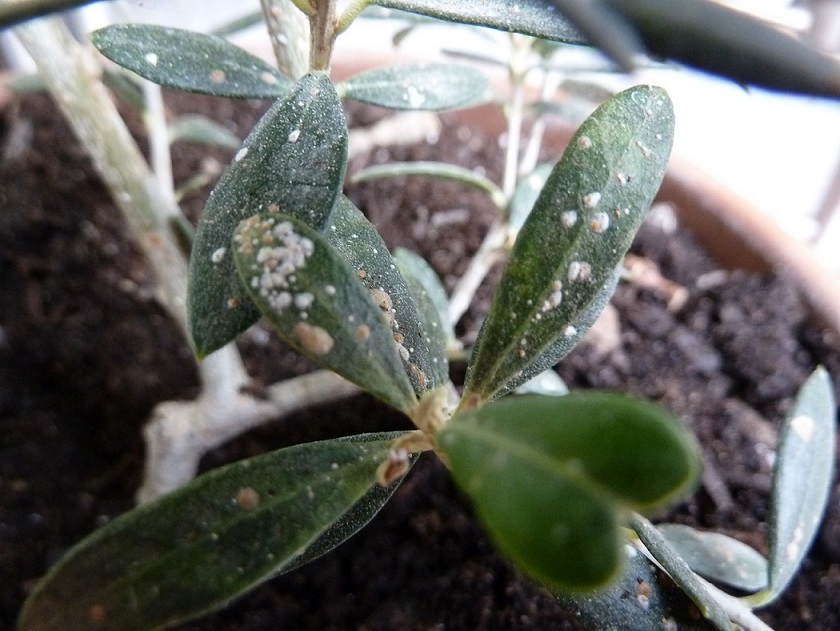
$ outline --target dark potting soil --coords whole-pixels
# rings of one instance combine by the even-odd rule
[[[11,628],[27,592],[68,547],[130,506],[141,475],[143,452],[140,429],[155,402],[195,395],[197,379],[188,348],[162,309],[149,298],[150,274],[81,151],[45,96],[30,96],[5,107],[0,134],[0,581],[0,628]],[[778,279],[723,271],[684,232],[672,230],[668,212],[660,211],[647,223],[634,244],[631,280],[621,283],[615,297],[616,319],[559,364],[558,372],[574,388],[617,388],[661,402],[681,417],[700,439],[706,464],[705,485],[667,519],[721,530],[763,550],[770,467],[777,424],[802,381],[819,362],[840,378],[840,341],[811,320],[794,290]],[[371,524],[336,551],[295,572],[271,580],[222,611],[182,627],[193,631],[287,629],[445,630],[578,628],[575,618],[498,556],[442,467],[432,456],[424,456],[393,498]],[[450,289],[492,219],[493,209],[483,196],[450,183],[402,178],[354,187],[347,192],[379,228],[389,245],[410,247],[428,258]],[[204,457],[204,469],[294,443],[368,431],[407,428],[406,420],[369,397],[361,395],[341,404],[304,411],[253,431]],[[760,614],[776,630],[840,629],[840,486],[835,485],[833,506],[801,573],[782,600]],[[500,150],[495,140],[450,124],[433,145],[375,150],[366,161],[437,159],[483,169],[498,179]],[[265,384],[312,368],[260,328],[242,337],[241,345],[256,384]],[[172,111],[209,113],[243,137],[266,104],[168,95]],[[214,172],[233,152],[186,145],[175,146],[176,179],[180,184],[199,171]],[[464,334],[474,331],[493,291],[487,283],[461,325]],[[188,213],[195,219],[208,192],[207,186],[184,200]],[[375,113],[353,110],[350,120],[369,120]],[[463,366],[453,366],[453,376],[463,375]]]

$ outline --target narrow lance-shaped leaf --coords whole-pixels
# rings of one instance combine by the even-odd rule
[[[451,180],[476,189],[488,194],[493,202],[502,209],[506,203],[505,195],[500,187],[486,177],[472,170],[452,164],[430,161],[420,161],[416,162],[397,162],[366,167],[355,173],[352,177],[352,183],[361,183],[388,177],[411,176],[425,176]]]
[[[670,99],[660,87],[640,86],[621,92],[598,108],[576,132],[559,163],[555,166],[524,226],[520,231],[487,318],[481,330],[473,353],[464,399],[478,403],[510,389],[560,360],[593,322],[614,284],[615,274],[662,181],[673,141],[674,117]]]
[[[433,328],[434,337],[440,338],[437,344],[442,343],[445,349],[456,341],[454,328],[448,316],[448,296],[441,280],[435,271],[421,256],[410,250],[403,248],[397,248],[392,255],[399,269],[407,280],[415,282],[425,295],[435,312],[434,316],[430,315],[424,318]],[[418,308],[425,311],[419,304]]]
[[[587,39],[627,70],[637,67],[646,49],[654,56],[679,62],[707,72],[729,78],[739,83],[790,92],[840,98],[840,64],[836,59],[813,48],[803,41],[749,14],[709,0],[600,0],[595,2],[576,0],[550,0],[581,34],[581,40]]]
[[[559,375],[552,369],[548,369],[543,371],[521,385],[515,390],[515,394],[537,394],[549,396],[564,396],[570,393],[567,385]]]
[[[600,0],[635,28],[651,53],[729,78],[739,83],[785,91],[838,98],[840,94],[840,62],[831,56],[821,53],[802,41],[748,14],[709,0]],[[587,33],[595,44],[600,45],[596,30],[588,29]],[[570,0],[553,0],[558,6]]]
[[[329,78],[322,74],[312,74],[302,78],[289,95],[269,110],[247,138],[215,188],[204,210],[197,229],[190,265],[188,313],[192,337],[197,353],[202,356],[224,345],[257,320],[259,312],[244,296],[232,259],[227,253],[235,229],[239,222],[257,213],[275,210],[297,218],[318,229],[325,227],[343,185],[346,166],[348,135],[341,104]]]
[[[707,579],[726,584],[748,592],[755,592],[767,586],[767,560],[753,548],[737,540],[721,533],[702,531],[680,524],[665,523],[656,526],[664,538],[694,572]]]
[[[520,230],[534,206],[549,177],[553,167],[548,164],[540,164],[517,184],[514,194],[510,202],[509,213],[509,224],[511,231],[515,234]]]
[[[368,290],[372,299],[381,310],[391,330],[393,340],[403,362],[404,369],[418,395],[448,382],[448,365],[446,353],[434,341],[434,323],[426,319],[413,297],[410,287],[374,226],[367,219],[347,198],[342,196],[337,203],[325,236],[329,243],[356,272],[357,276]]]
[[[241,143],[239,138],[224,126],[204,116],[198,115],[184,115],[175,120],[169,127],[170,142],[188,142],[222,147],[230,149],[238,149]]]
[[[234,260],[247,295],[288,343],[323,367],[330,369],[403,412],[409,412],[416,402],[415,394],[402,363],[390,326],[355,271],[337,253],[323,235],[300,221],[281,214],[257,215],[241,223],[233,240]]]
[[[680,556],[668,543],[664,537],[650,522],[639,515],[632,515],[631,520],[632,527],[653,556],[700,609],[704,617],[708,619],[719,631],[732,631],[732,625],[728,616],[703,583]]]
[[[397,487],[381,488],[376,481],[376,468],[386,456],[393,441],[404,433],[372,434],[295,446],[239,462],[210,472],[155,502],[121,516],[71,549],[40,583],[26,604],[19,625],[20,631],[82,629],[145,631],[162,628],[217,608],[272,575],[294,568],[319,556],[353,535],[376,514]]]
[[[589,393],[553,397],[526,395],[502,399],[473,412],[458,414],[441,430],[437,443],[448,461],[456,481],[472,500],[480,518],[501,549],[528,573],[551,586],[562,589],[590,589],[606,583],[621,566],[621,543],[617,515],[627,507],[651,509],[679,496],[694,484],[699,467],[694,443],[684,428],[660,407],[617,394]]]
[[[479,2],[458,0],[374,0],[372,4],[455,22],[488,27],[509,32],[515,32],[542,38],[573,43],[585,43],[578,30],[549,3],[544,0],[483,0]]]
[[[92,33],[90,39],[101,53],[116,63],[157,84],[182,90],[226,97],[274,99],[285,95],[294,83],[271,65],[219,36],[148,24],[121,24],[106,27]]]
[[[353,76],[337,86],[339,93],[344,97],[383,107],[404,110],[420,110],[437,111],[470,107],[490,100],[489,83],[484,73],[472,67],[447,64],[423,64],[419,65],[404,65],[367,71]]]
[[[836,446],[836,422],[837,408],[831,380],[826,370],[820,367],[809,378],[801,388],[793,408],[780,428],[779,440],[768,519],[769,531],[769,585],[767,591],[756,595],[756,603],[763,606],[778,597],[792,579],[807,553],[816,534],[830,494]]]

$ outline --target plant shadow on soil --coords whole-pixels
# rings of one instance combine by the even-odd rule
[[[12,628],[25,594],[68,547],[111,518],[129,509],[141,475],[143,452],[139,429],[156,401],[195,396],[197,379],[188,348],[162,309],[149,298],[150,275],[79,147],[45,95],[13,99],[3,112],[0,175],[0,576],[0,628]],[[613,300],[617,320],[562,361],[557,370],[572,388],[615,388],[661,402],[685,420],[701,441],[707,469],[704,487],[667,517],[671,520],[720,530],[763,550],[770,467],[776,427],[800,384],[818,362],[840,378],[840,341],[812,322],[794,290],[779,279],[723,271],[683,231],[673,229],[666,211],[644,225],[631,251],[644,272],[621,284]],[[366,529],[332,553],[299,570],[271,580],[222,611],[182,627],[189,630],[334,629],[575,629],[578,622],[543,590],[527,581],[496,553],[442,467],[432,456],[424,456],[395,496]],[[379,228],[390,247],[406,246],[425,256],[451,288],[493,217],[487,200],[452,183],[400,178],[351,188],[347,192]],[[204,469],[290,444],[362,432],[407,428],[407,420],[362,394],[345,403],[307,410],[253,431],[205,456]],[[762,612],[761,617],[777,630],[840,629],[840,487],[836,483],[829,515],[801,573],[780,602]],[[496,140],[449,122],[435,144],[375,150],[366,161],[443,159],[499,177],[500,153]],[[243,336],[240,345],[257,386],[312,369],[260,327]],[[243,138],[267,104],[167,94],[170,111],[211,115]],[[200,170],[212,171],[232,158],[232,152],[178,144],[174,148],[176,181],[183,182]],[[461,333],[474,332],[489,302],[494,271],[461,325]],[[205,188],[185,199],[185,210],[195,219],[209,190]],[[352,108],[351,124],[368,124],[382,113],[368,108]],[[453,375],[463,378],[463,366],[453,366]]]

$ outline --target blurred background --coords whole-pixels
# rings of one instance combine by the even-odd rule
[[[666,86],[675,104],[677,119],[675,153],[695,164],[768,215],[768,221],[775,221],[792,237],[808,244],[831,273],[840,278],[840,103],[823,99],[790,96],[751,89],[685,69],[654,67],[631,77],[601,72],[583,72],[574,78],[615,90],[631,83],[648,82]],[[79,35],[109,23],[130,21],[156,23],[209,32],[259,11],[259,0],[202,0],[125,0],[97,3],[67,13],[67,19]],[[781,27],[799,33],[828,54],[840,53],[840,0],[731,0],[723,3],[755,14]],[[485,51],[487,56],[495,56],[507,35],[489,31],[453,38],[450,26],[419,28],[399,42],[400,54],[426,59],[444,54],[455,39],[460,50]],[[337,55],[388,53],[394,50],[392,38],[382,33],[397,34],[405,24],[399,19],[360,20],[338,39]],[[260,24],[235,33],[233,41],[271,59],[271,50],[266,33]],[[23,72],[34,70],[12,36],[7,33],[0,40],[6,65]],[[568,53],[582,67],[600,65],[598,53],[572,46]]]

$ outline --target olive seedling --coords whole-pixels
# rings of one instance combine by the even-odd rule
[[[224,368],[232,340],[262,317],[298,352],[405,414],[417,430],[367,434],[291,447],[223,467],[113,521],[70,550],[36,588],[21,614],[20,629],[84,628],[151,629],[167,627],[216,608],[270,576],[293,569],[329,551],[363,527],[388,500],[421,451],[441,457],[499,548],[530,576],[548,586],[592,622],[621,626],[628,615],[615,591],[647,575],[654,605],[631,614],[640,625],[662,625],[664,620],[728,629],[731,621],[761,629],[750,608],[775,599],[800,564],[824,507],[832,459],[834,406],[824,371],[818,371],[806,385],[782,441],[773,494],[770,557],[748,583],[755,595],[739,601],[706,584],[697,574],[731,584],[735,573],[727,563],[711,568],[692,549],[718,550],[720,559],[751,556],[728,540],[673,528],[655,529],[640,513],[656,511],[690,491],[699,469],[696,446],[681,424],[658,406],[614,393],[584,392],[564,396],[506,395],[553,365],[578,343],[607,303],[619,278],[622,260],[662,180],[673,140],[674,120],[670,99],[654,85],[633,87],[607,100],[581,125],[560,161],[551,167],[518,232],[495,297],[472,351],[462,396],[455,398],[447,367],[448,327],[441,317],[440,287],[417,256],[404,252],[392,256],[371,223],[342,193],[349,141],[340,98],[405,109],[466,107],[486,99],[486,80],[473,69],[433,65],[371,71],[335,85],[327,73],[334,40],[369,2],[352,2],[339,13],[335,2],[298,0],[293,3],[310,22],[310,68],[301,76],[288,76],[219,38],[180,30],[136,25],[111,26],[91,36],[98,49],[121,65],[161,85],[222,96],[276,100],[241,146],[209,199],[192,242],[184,325],[203,364]],[[556,2],[572,22],[543,2],[438,3],[427,0],[388,0],[378,4],[419,14],[575,43],[592,36],[594,15],[608,34],[618,25],[670,24],[665,4],[649,2],[643,15],[618,2]],[[699,606],[706,619],[698,623],[660,592],[646,554],[668,573]],[[175,209],[134,228],[143,237],[174,224]],[[44,52],[41,65],[56,91],[63,86]],[[664,46],[653,50],[680,59],[653,31],[640,39]],[[166,275],[166,259],[147,238],[158,272]],[[517,177],[502,187],[503,204],[511,203]],[[38,29],[23,33],[31,49],[39,52]],[[163,298],[175,311],[183,294]],[[721,16],[699,0],[702,16]],[[231,371],[217,381],[229,392]],[[752,50],[758,45],[748,38],[736,45]],[[64,107],[84,117],[70,97]],[[703,43],[706,30],[689,33]],[[626,63],[621,47],[610,54]],[[797,472],[808,461],[808,479]]]

